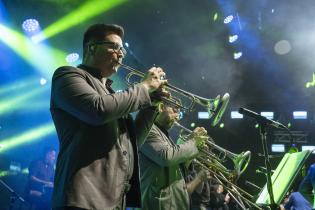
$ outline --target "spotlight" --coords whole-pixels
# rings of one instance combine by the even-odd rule
[[[190,125],[193,129],[196,125],[194,122],[190,124]]]
[[[22,24],[23,31],[24,29],[27,32],[34,32],[38,30],[39,28],[39,22],[35,19],[29,19],[25,20]]]
[[[209,119],[209,113],[207,112],[198,112],[198,119]]]
[[[293,125],[289,122],[287,125],[288,128],[291,128],[292,126]]]
[[[222,128],[224,128],[225,124],[224,126],[224,123],[220,123],[219,127]]]
[[[224,21],[224,24],[226,24],[230,23],[233,19],[234,18],[233,15],[230,15],[225,18],[224,19],[223,23]]]
[[[70,64],[76,62],[79,58],[79,54],[77,53],[70,53],[72,54],[68,54],[66,57],[67,64],[68,63]]]
[[[285,152],[285,145],[283,144],[272,144],[271,147],[271,151],[274,152]]]
[[[289,41],[285,40],[281,40],[277,42],[274,47],[274,50],[277,54],[282,55],[289,53],[291,50],[291,45]]]
[[[229,43],[233,43],[234,42],[238,39],[238,35],[231,35],[233,36],[229,36]]]
[[[268,119],[272,119],[270,120],[274,119],[274,112],[261,112],[261,116],[263,116],[267,118]]]
[[[243,115],[241,114],[237,111],[231,111],[231,119],[243,119]]]
[[[307,119],[307,111],[294,111],[293,114],[293,119]]]
[[[215,22],[218,18],[218,13],[216,12],[213,17],[213,21]]]
[[[239,59],[242,55],[242,52],[237,52],[233,54],[235,60]]]
[[[125,42],[125,46],[128,48],[129,47],[129,43]]]
[[[11,161],[10,166],[9,167],[10,171],[15,172],[21,172],[21,164],[19,162]]]
[[[302,151],[309,150],[314,151],[311,153],[315,154],[315,146],[311,145],[302,145],[301,148]]]
[[[44,85],[48,82],[47,81],[45,78],[41,78],[40,80],[40,84],[43,85]]]

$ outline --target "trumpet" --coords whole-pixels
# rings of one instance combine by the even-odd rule
[[[211,167],[215,168],[231,178],[231,179],[235,180],[239,178],[241,174],[245,171],[250,161],[251,157],[251,153],[250,151],[246,151],[239,154],[236,154],[221,147],[217,145],[212,141],[211,142],[210,138],[210,136],[206,142],[206,145],[212,150],[210,151],[201,148],[202,156],[199,157],[199,162],[203,162],[207,167]],[[234,169],[232,170],[227,169],[222,163],[227,159],[225,158],[228,158],[232,160],[234,165]],[[177,122],[174,122],[174,125],[182,129],[189,134],[193,132],[189,129],[183,126]],[[219,154],[214,153],[213,150],[219,151]],[[210,161],[209,158],[213,158]]]
[[[169,98],[162,98],[162,101],[166,103],[181,109],[186,112],[190,112],[194,110],[196,104],[200,105],[206,108],[209,116],[209,119],[213,119],[211,123],[212,126],[216,126],[221,119],[224,113],[229,102],[230,97],[229,93],[225,93],[222,97],[219,94],[216,98],[212,99],[205,98],[191,93],[169,84],[165,84],[166,89],[178,94],[189,99],[190,103],[186,106],[183,106],[180,102],[179,104],[179,99],[172,96]],[[139,77],[144,78],[145,74],[142,72],[136,69],[122,63],[118,62],[119,65],[123,68],[130,71],[125,78],[128,84],[131,85],[130,78],[134,76],[138,76]]]

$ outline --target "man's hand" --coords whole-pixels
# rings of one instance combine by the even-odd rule
[[[53,188],[53,182],[46,182],[45,185],[45,187]]]
[[[153,67],[149,69],[147,73],[144,77],[142,82],[141,83],[148,89],[149,93],[151,93],[159,89],[159,88],[162,89],[163,85],[167,84],[167,80],[161,79],[165,77],[165,73],[162,68],[158,67]]]
[[[207,139],[208,139],[208,137],[206,129],[202,127],[198,127],[196,128],[195,128],[191,134],[190,134],[188,138],[193,139],[196,143],[198,149],[200,149],[205,148]]]
[[[210,172],[207,170],[202,169],[198,172],[197,177],[199,177],[199,179],[203,182],[210,180],[211,178]]]
[[[225,196],[225,200],[224,198],[226,204],[229,203],[230,199],[229,193],[228,192]]]

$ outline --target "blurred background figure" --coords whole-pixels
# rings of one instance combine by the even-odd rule
[[[54,174],[54,165],[56,157],[56,151],[53,147],[48,147],[43,150],[42,156],[38,159],[32,161],[29,166],[29,175],[26,186],[25,191],[25,197],[30,204],[30,210],[47,210],[51,209],[51,197],[53,188]]]
[[[222,185],[218,183],[212,183],[211,187],[210,188],[210,205],[212,210],[229,210],[229,206],[228,205],[230,201],[230,197],[228,193],[225,194],[223,185]]]

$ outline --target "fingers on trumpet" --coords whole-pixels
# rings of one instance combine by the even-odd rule
[[[167,84],[167,80],[165,78],[166,75],[162,68],[158,67],[151,67],[145,75],[142,82],[147,88],[149,91],[151,93],[159,89],[160,88],[161,90],[163,86]]]
[[[198,173],[197,175],[201,181],[205,182],[206,181],[210,180],[212,178],[210,172],[207,170],[201,169]]]
[[[198,128],[195,128],[193,132],[190,134],[190,138],[192,138],[196,143],[196,145],[198,149],[202,149],[206,147],[206,142],[208,138],[207,132],[205,128],[201,127],[196,127]]]

